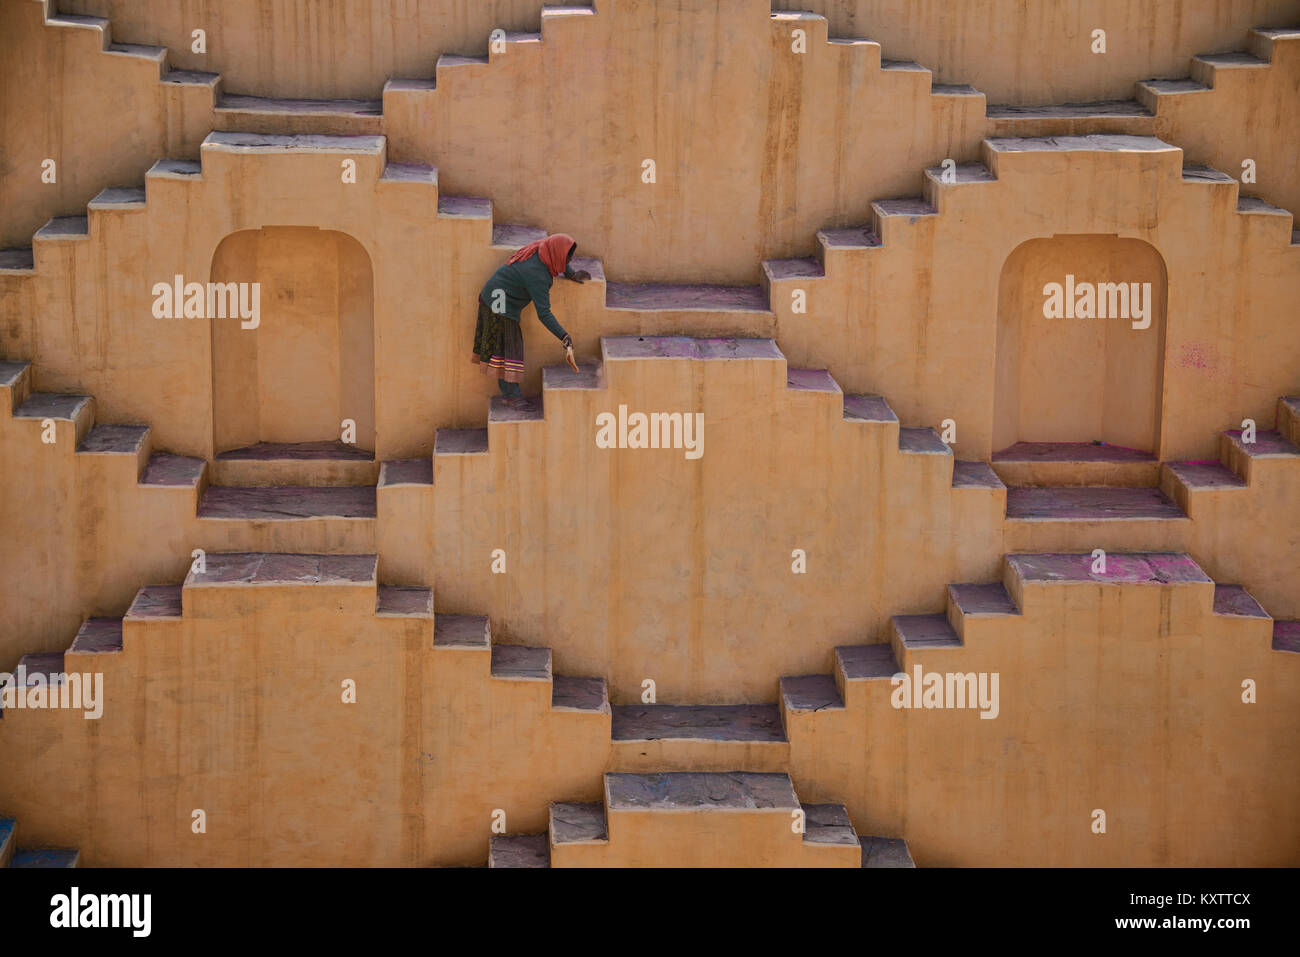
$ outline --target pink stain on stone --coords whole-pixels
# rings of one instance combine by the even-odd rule
[[[1179,362],[1180,367],[1186,369],[1195,369],[1213,376],[1218,370],[1218,359],[1217,350],[1197,343],[1187,343],[1182,346]]]

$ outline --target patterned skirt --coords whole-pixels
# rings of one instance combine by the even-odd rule
[[[480,365],[483,372],[512,383],[520,383],[524,375],[524,356],[523,339],[520,324],[509,318],[495,313],[480,300],[475,334],[472,361]]]

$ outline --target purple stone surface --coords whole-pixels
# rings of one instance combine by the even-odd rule
[[[435,617],[434,647],[456,647],[485,649],[490,645],[489,628],[489,619],[485,616],[452,615],[439,613]]]
[[[416,586],[406,586],[384,585],[377,588],[376,614],[381,615],[409,617],[427,617],[433,615],[433,589]]]
[[[917,454],[929,454],[952,455],[950,447],[944,443],[937,432],[932,428],[899,428],[899,452]]]
[[[1247,488],[1247,483],[1230,469],[1218,462],[1175,462],[1166,464],[1170,471],[1189,488]]]
[[[201,574],[190,571],[185,585],[228,584],[366,584],[375,582],[378,558],[374,555],[329,555],[278,553],[209,553],[206,558],[206,571]]]
[[[872,205],[880,215],[893,216],[905,216],[916,217],[937,215],[937,210],[930,202],[922,197],[903,197],[875,201]]]
[[[221,110],[306,116],[317,115],[372,116],[382,115],[382,102],[378,100],[340,99],[294,99],[261,97],[244,95],[222,94],[217,108]]]
[[[1002,583],[949,584],[948,589],[949,600],[965,615],[1017,615],[1021,613]]]
[[[606,308],[648,311],[682,311],[695,310],[769,312],[769,304],[766,295],[761,286],[730,286],[606,283]]]
[[[1245,443],[1241,441],[1242,430],[1230,430],[1225,433],[1230,439],[1234,446],[1251,457],[1300,456],[1300,449],[1275,430],[1257,431],[1255,443]]]
[[[827,370],[809,369],[787,369],[787,387],[792,390],[837,393],[841,391],[839,385]]]
[[[1112,445],[1084,442],[1019,442],[993,455],[993,462],[1084,462],[1117,463],[1156,462],[1156,457],[1147,452]]]
[[[75,653],[95,654],[121,652],[123,645],[122,631],[123,627],[121,618],[90,618],[83,622],[69,650]]]
[[[1275,620],[1272,644],[1272,650],[1294,653],[1300,653],[1300,621],[1292,620]]]
[[[993,182],[997,179],[983,163],[967,163],[965,164],[956,164],[954,171],[956,184],[987,182]],[[931,176],[943,182],[942,177],[945,171],[943,166],[929,168],[925,171]]]
[[[862,849],[862,868],[915,868],[914,863],[904,840],[900,838],[886,838],[861,836],[860,841]]]
[[[900,670],[891,645],[887,642],[867,645],[839,646],[834,649],[838,664],[845,678],[849,680],[861,680],[891,677]]]
[[[0,270],[7,271],[34,271],[34,254],[31,247],[12,248],[0,249]]]
[[[952,488],[983,488],[998,489],[1005,488],[1004,484],[988,463],[977,461],[955,460],[953,468]]]
[[[486,198],[440,195],[438,202],[438,213],[441,216],[473,218],[490,218],[492,214],[492,205],[491,200]]]
[[[503,396],[498,395],[491,397],[488,422],[517,422],[540,421],[544,420],[544,406],[542,397],[525,397],[522,402],[514,405],[508,404]]]
[[[543,391],[579,389],[600,389],[600,365],[593,363],[579,362],[579,372],[575,373],[566,365],[543,367]]]
[[[602,339],[603,354],[611,360],[664,358],[671,359],[763,359],[776,360],[785,358],[771,339],[727,338],[696,338],[677,336],[629,336],[625,337],[606,337]]]
[[[140,481],[143,486],[192,487],[197,485],[204,474],[206,462],[202,459],[163,453],[154,453],[150,457]]]
[[[319,518],[373,519],[377,516],[376,489],[372,486],[303,487],[293,486],[253,487],[210,486],[205,492],[199,506],[198,517],[208,519],[232,519],[254,521],[297,520]]]
[[[90,397],[81,395],[50,393],[32,393],[14,413],[14,418],[39,418],[72,419],[84,405],[90,401]]]
[[[845,395],[843,418],[852,420],[886,422],[897,422],[898,418],[883,397],[878,395]]]
[[[1151,117],[1151,113],[1136,100],[1130,99],[1035,106],[991,105],[986,108],[988,118],[1010,119],[1023,118],[1029,119],[1042,118],[1055,119],[1113,117]]]
[[[138,591],[125,617],[134,618],[169,619],[182,617],[182,599],[183,587],[179,585],[148,585]]]
[[[217,454],[215,459],[223,461],[359,461],[368,462],[374,460],[374,453],[339,441],[323,441],[304,443],[274,443],[260,442],[251,446],[225,451]]]
[[[953,629],[946,616],[942,614],[894,616],[892,622],[905,647],[913,648],[960,647],[962,642]]]
[[[826,674],[813,674],[796,676],[783,676],[779,683],[780,692],[787,709],[794,710],[814,711],[843,708],[844,704],[832,675]]]
[[[517,680],[550,680],[552,675],[551,652],[549,648],[542,648],[508,645],[493,645],[491,651],[491,674],[493,678]]]
[[[1268,614],[1254,597],[1241,585],[1224,585],[1216,583],[1213,600],[1213,610],[1215,614],[1242,617],[1269,618]]]
[[[1179,553],[1108,553],[1106,560],[1107,569],[1105,575],[1092,572],[1093,556],[1088,554],[1035,553],[1006,556],[1008,563],[1022,580],[1041,583],[1052,582],[1144,583],[1159,584],[1182,583],[1212,583],[1210,579],[1188,555]]]
[[[579,677],[555,675],[553,679],[551,708],[558,709],[597,712],[605,712],[608,708],[608,698],[606,680],[600,677]]]
[[[763,263],[763,267],[770,281],[775,281],[805,278],[819,278],[824,277],[825,273],[823,265],[819,260],[812,258],[801,258],[799,259],[768,260]]]
[[[692,706],[658,705],[613,706],[612,740],[647,740],[680,739],[757,742],[786,742],[779,709],[774,705],[714,705]]]
[[[857,248],[876,248],[882,245],[879,237],[871,227],[857,227],[824,229],[817,231],[817,237],[825,247],[846,249]]]
[[[521,248],[535,241],[543,239],[548,235],[545,229],[521,225],[502,224],[493,226],[492,239],[492,246],[498,246],[516,248]]]
[[[552,803],[549,808],[550,836],[555,844],[583,843],[608,840],[605,811],[604,806],[598,803]]]
[[[802,808],[805,814],[805,830],[803,838],[804,843],[838,845],[858,845],[858,838],[853,829],[847,809],[843,805],[833,804],[803,804]]]
[[[0,386],[5,386],[12,387],[17,381],[22,374],[30,365],[30,363],[13,361],[0,361]]]
[[[488,452],[488,429],[438,429],[435,434],[435,455],[472,454],[484,454]]]
[[[490,836],[489,861],[489,868],[548,868],[550,864],[550,852],[549,837],[546,833],[535,835],[494,835]]]
[[[400,485],[433,485],[433,463],[431,458],[417,458],[419,459],[393,460],[382,462],[378,488]]]
[[[51,680],[64,672],[64,651],[48,652],[34,653],[22,656],[18,664],[25,669],[28,678],[35,674],[42,674]]]
[[[79,856],[79,851],[71,849],[23,849],[17,851],[10,860],[9,868],[70,868],[76,866]]]
[[[149,430],[147,426],[123,425],[103,425],[97,424],[86,434],[78,448],[77,452],[89,454],[124,454],[137,453]]]
[[[781,773],[733,772],[678,772],[651,774],[609,773],[605,777],[609,810],[746,809],[795,809],[799,806],[788,775]]]
[[[1187,518],[1181,509],[1157,487],[1013,487],[1008,488],[1006,518],[1011,519],[1038,520],[1166,520]]]

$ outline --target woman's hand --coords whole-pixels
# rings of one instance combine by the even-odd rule
[[[580,284],[591,279],[590,273],[585,270],[578,270],[566,275],[566,278]]]
[[[578,373],[579,368],[571,345],[566,348],[566,361],[573,372]]]

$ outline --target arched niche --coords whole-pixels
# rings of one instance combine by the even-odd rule
[[[373,273],[369,255],[357,240],[341,232],[305,227],[266,227],[227,235],[213,255],[211,283],[260,283],[260,316],[257,328],[242,328],[239,318],[212,318],[214,449],[219,452],[264,442],[285,444],[339,441],[344,419],[356,422],[356,448],[374,451],[374,350]]]
[[[1161,254],[1147,242],[1110,235],[1060,235],[1021,243],[1004,262],[999,284],[993,447],[996,452],[1019,442],[1100,442],[1158,454],[1168,277]],[[1086,311],[1088,297],[1082,284],[1093,285],[1093,317],[1045,316],[1050,284],[1061,286],[1061,305],[1069,299]],[[1143,297],[1150,320],[1146,328],[1133,327],[1149,320],[1137,316],[1136,301],[1130,300],[1123,315],[1124,295],[1118,288],[1101,284],[1124,284]]]

